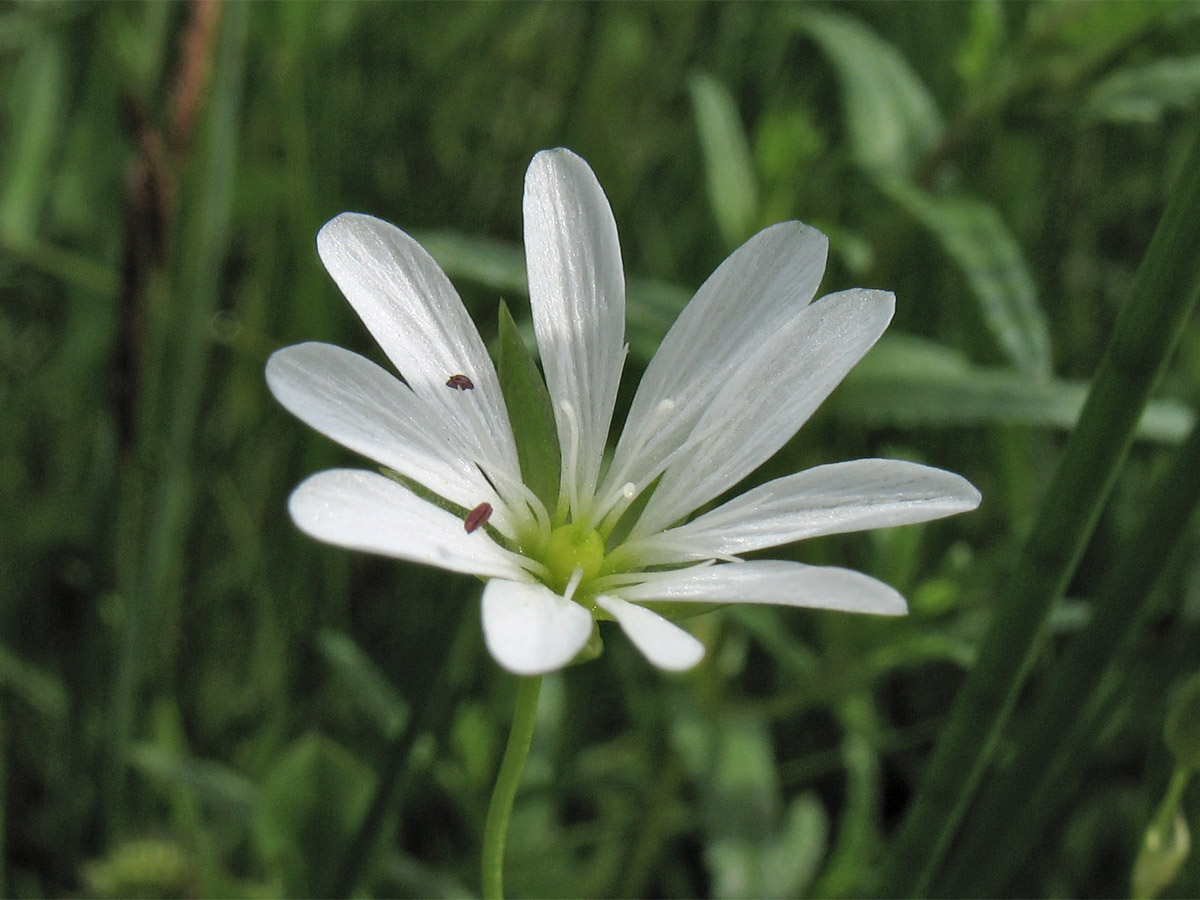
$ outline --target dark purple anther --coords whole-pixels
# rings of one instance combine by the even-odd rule
[[[469,512],[464,521],[464,528],[467,533],[471,533],[487,522],[493,512],[493,508],[489,503],[485,502],[480,504]]]

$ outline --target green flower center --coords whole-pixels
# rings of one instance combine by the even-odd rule
[[[599,532],[576,522],[556,527],[551,533],[541,560],[551,573],[550,587],[557,592],[562,593],[575,570],[579,568],[582,572],[582,583],[586,583],[600,573],[604,559],[604,541]]]

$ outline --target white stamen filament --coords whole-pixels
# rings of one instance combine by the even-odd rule
[[[647,487],[673,464],[680,456],[689,451],[724,426],[724,421],[713,419],[702,429],[697,430],[695,426],[685,439],[650,470],[644,479],[645,484],[637,488],[638,494]],[[632,541],[646,536],[646,529],[642,525],[643,521],[640,517],[630,530],[627,541]],[[622,486],[621,492],[613,492],[606,496],[605,503],[599,506],[600,509],[610,508],[618,502],[625,486]],[[663,411],[669,400],[659,404],[658,411]]]
[[[564,590],[564,599],[571,601],[581,582],[584,574],[582,567],[576,567],[573,571]]]
[[[706,440],[727,423],[723,421],[714,419],[703,428],[698,430],[694,427],[692,432],[673,450],[654,467],[647,479],[647,485],[664,472],[677,461],[679,457],[689,452],[698,444]],[[647,530],[643,525],[644,519],[640,518],[630,530],[629,541],[644,536]]]
[[[636,486],[631,482],[626,482],[620,490],[620,496],[612,505],[608,512],[604,516],[603,520],[597,525],[595,520],[598,516],[593,516],[593,520],[588,526],[596,529],[603,535],[609,535],[625,512],[637,497],[638,493]]]

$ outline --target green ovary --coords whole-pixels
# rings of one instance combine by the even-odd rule
[[[575,570],[582,570],[582,583],[585,583],[600,573],[604,559],[604,541],[598,532],[579,524],[565,524],[554,529],[551,533],[541,560],[550,571],[551,578],[548,586],[562,594]]]

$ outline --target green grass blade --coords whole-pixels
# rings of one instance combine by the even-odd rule
[[[1169,110],[1194,108],[1200,97],[1200,55],[1180,58],[1163,59],[1142,65],[1120,69],[1107,77],[1093,88],[1085,108],[1085,114],[1089,119],[1132,124],[1150,124],[1156,122]]]
[[[64,51],[52,35],[40,38],[25,51],[21,66],[8,88],[21,104],[21,119],[17,134],[6,138],[8,158],[4,179],[6,185],[0,198],[0,232],[6,240],[19,244],[31,242],[37,233],[39,218],[53,180],[49,176],[65,122],[66,60]]]
[[[1021,371],[1040,377],[1048,377],[1051,370],[1051,350],[1048,326],[1037,296],[1037,289],[1020,247],[994,208],[980,200],[967,196],[933,196],[899,179],[881,179],[881,188],[931,233],[948,256],[964,275],[978,303],[985,324],[1001,350],[1013,365]]]
[[[372,723],[378,727],[381,734],[389,737],[397,733],[409,718],[408,706],[387,677],[367,654],[348,634],[325,628],[316,638],[316,648],[330,668],[331,675],[345,687],[349,702],[357,705]]]
[[[183,195],[178,254],[171,280],[172,317],[161,323],[170,352],[161,372],[150,372],[150,379],[164,382],[163,408],[144,411],[146,471],[130,477],[132,492],[144,491],[148,502],[140,524],[136,560],[121,561],[131,570],[128,588],[129,606],[121,637],[111,706],[107,720],[106,814],[118,822],[124,814],[124,780],[141,684],[156,645],[178,622],[178,606],[183,590],[185,537],[196,488],[191,467],[211,337],[208,325],[217,303],[222,266],[229,239],[242,85],[247,9],[238,3],[224,7],[207,108],[189,164]]]
[[[923,894],[953,837],[1041,643],[1048,614],[1061,595],[1084,549],[1133,440],[1135,428],[1200,292],[1200,178],[1200,141],[1192,147],[1118,319],[1078,425],[1066,447],[1020,559],[998,603],[996,615],[981,646],[978,662],[960,691],[909,814],[893,846],[882,873],[881,889],[894,896]]]
[[[806,9],[796,16],[796,25],[816,42],[835,68],[842,86],[844,113],[849,140],[855,160],[865,169],[876,173],[909,174],[943,133],[943,121],[933,98],[910,65],[895,47],[855,20],[835,14]]]
[[[1145,626],[1155,611],[1152,589],[1200,504],[1200,426],[1176,453],[1172,465],[1156,480],[1137,529],[1121,544],[1121,555],[1096,595],[1093,617],[1068,646],[1052,678],[1045,683],[1014,740],[1015,750],[1003,770],[980,792],[955,855],[953,867],[947,874],[943,895],[1002,895],[1006,880],[1019,870],[1034,847],[1042,845],[1046,829],[1061,812],[1063,800],[1070,796],[1082,778],[1089,749],[1097,745],[1103,722],[1102,715],[1122,686],[1134,649],[1145,637]]]
[[[718,227],[727,246],[731,248],[738,246],[753,234],[758,208],[757,180],[748,141],[733,97],[725,86],[707,73],[697,73],[688,82],[704,162],[709,199]]]
[[[1076,425],[1088,394],[1087,382],[1059,379],[1043,379],[1008,368],[974,366],[962,353],[937,343],[895,332],[884,336],[830,398],[829,406],[839,419],[872,427],[969,426],[999,424],[1071,429]],[[1155,400],[1146,406],[1136,431],[1139,439],[1168,443],[1181,443],[1187,436],[1196,418],[1190,408],[1176,400]]]

